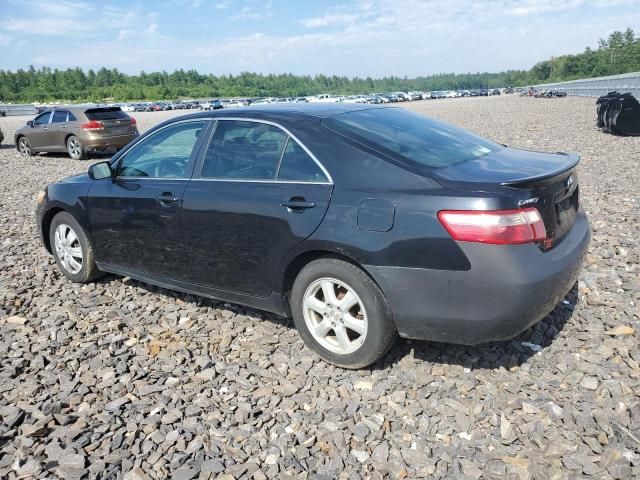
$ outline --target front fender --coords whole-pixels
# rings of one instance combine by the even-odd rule
[[[61,211],[65,211],[71,214],[78,222],[91,240],[90,223],[88,217],[88,205],[87,198],[91,183],[87,182],[62,182],[51,184],[46,188],[44,200],[36,205],[36,220],[41,240],[48,252],[52,252],[49,240],[49,227],[54,216]]]

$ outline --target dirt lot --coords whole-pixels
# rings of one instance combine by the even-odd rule
[[[0,243],[0,478],[80,478],[273,478],[523,478],[640,478],[640,350],[638,346],[640,287],[638,235],[640,231],[640,138],[617,138],[595,129],[593,99],[535,99],[504,96],[416,102],[406,106],[510,145],[551,151],[570,150],[583,154],[579,175],[582,200],[593,227],[593,242],[578,286],[545,320],[513,341],[470,347],[400,340],[383,363],[362,371],[345,371],[320,362],[302,343],[289,320],[237,306],[174,293],[113,275],[81,287],[66,280],[40,245],[32,214],[37,193],[50,182],[87,169],[89,162],[78,162],[61,155],[19,156],[12,145],[14,130],[27,118],[0,118],[6,139],[0,150]],[[142,131],[177,113],[135,113]]]

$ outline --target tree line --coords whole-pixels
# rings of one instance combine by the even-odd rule
[[[154,100],[186,98],[301,96],[323,93],[342,94],[356,94],[372,92],[449,90],[521,86],[640,71],[640,39],[630,27],[623,32],[615,30],[608,38],[599,40],[597,49],[586,48],[582,53],[555,57],[538,63],[528,70],[512,70],[496,73],[470,73],[464,74],[444,73],[413,78],[392,76],[381,78],[351,78],[344,76],[243,73],[232,75],[201,74],[194,70],[177,70],[172,73],[158,72],[127,75],[115,69],[83,70],[77,67],[64,70],[30,66],[27,70],[8,71],[0,70],[0,101],[7,102],[88,101],[97,102],[106,100],[121,101]]]

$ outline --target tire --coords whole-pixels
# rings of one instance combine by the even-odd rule
[[[381,290],[365,272],[353,264],[334,258],[326,258],[312,261],[302,269],[296,278],[291,293],[291,306],[295,325],[306,345],[326,361],[337,366],[350,369],[357,369],[370,365],[384,356],[396,340],[397,334],[386,300]],[[311,332],[315,326],[315,333]]]
[[[71,214],[64,212],[59,212],[52,220],[49,230],[49,239],[52,252],[58,266],[65,276],[76,283],[88,283],[98,278],[103,274],[97,267],[92,246],[84,230]]]
[[[66,144],[67,144],[67,150],[70,157],[75,160],[83,160],[87,158],[86,150],[77,136],[73,135],[68,137]]]
[[[31,148],[28,138],[23,136],[18,139],[18,149],[21,154],[25,157],[29,157],[33,156],[33,151]]]

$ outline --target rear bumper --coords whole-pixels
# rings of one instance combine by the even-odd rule
[[[584,256],[590,242],[590,229],[585,213],[580,208],[573,228],[553,250],[543,253],[534,244],[498,246],[459,242],[472,267],[467,271],[448,271],[391,267],[365,266],[381,287],[389,303],[399,334],[403,337],[469,345],[512,338],[545,317],[571,289],[577,280]]]
[[[120,135],[121,136],[103,137],[98,136],[92,137],[85,137],[81,139],[84,148],[89,151],[100,150],[115,149],[119,150],[138,137],[139,133],[134,134]]]

